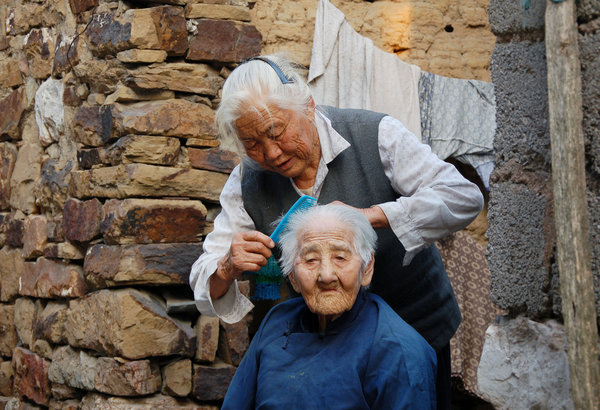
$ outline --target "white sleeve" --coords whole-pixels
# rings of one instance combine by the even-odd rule
[[[428,145],[422,143],[399,121],[387,115],[379,124],[379,151],[385,173],[389,179],[394,190],[401,195],[396,201],[378,204],[386,215],[392,229],[407,251],[402,265],[407,265],[417,253],[435,241],[465,227],[476,217],[483,207],[483,197],[477,185],[464,178],[453,165],[440,159],[433,153]]]
[[[234,323],[240,321],[254,306],[245,296],[240,293],[236,280],[222,297],[213,301],[210,297],[209,277],[216,272],[218,262],[229,250],[234,233],[255,229],[253,221],[244,209],[241,190],[241,183],[240,166],[238,165],[232,172],[223,189],[220,196],[221,211],[214,221],[214,229],[205,239],[203,246],[203,252],[192,266],[189,279],[197,308],[203,314],[218,317],[227,323]]]

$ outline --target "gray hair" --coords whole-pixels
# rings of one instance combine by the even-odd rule
[[[300,66],[281,54],[263,55],[278,66],[287,77],[294,82],[287,84],[283,84],[278,75],[270,65],[260,60],[253,60],[243,63],[231,72],[224,84],[220,104],[215,116],[215,123],[221,138],[237,141],[237,130],[235,123],[243,114],[249,111],[259,112],[264,109],[270,117],[269,104],[284,109],[291,109],[300,114],[305,114],[312,100],[312,96],[309,88],[297,68]]]
[[[293,271],[295,259],[298,255],[300,247],[300,238],[310,224],[317,219],[328,219],[338,221],[347,227],[349,231],[353,233],[353,244],[354,248],[359,255],[362,261],[361,274],[372,259],[376,247],[377,235],[366,217],[359,211],[348,206],[328,204],[317,206],[304,210],[298,212],[292,215],[281,235],[278,243],[281,250],[280,264],[284,276],[289,275]]]

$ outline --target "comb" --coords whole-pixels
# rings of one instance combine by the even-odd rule
[[[280,286],[283,278],[281,270],[275,258],[272,254],[268,259],[266,265],[256,272],[255,291],[252,298],[256,300],[276,300],[281,298],[280,291]],[[276,243],[279,241],[280,235],[285,228],[292,216],[299,211],[308,209],[317,204],[317,200],[309,195],[304,195],[299,198],[287,212],[281,220],[273,232],[269,237]]]

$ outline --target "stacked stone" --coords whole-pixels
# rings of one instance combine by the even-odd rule
[[[135,405],[150,408],[216,408],[249,342],[246,322],[230,326],[197,313],[188,283],[190,267],[201,252],[201,243],[218,208],[218,195],[239,156],[219,145],[213,123],[220,90],[230,68],[261,51],[261,35],[250,22],[248,3],[236,0],[183,0],[118,2],[83,0],[46,2],[17,0],[0,5],[0,408],[130,408]]]

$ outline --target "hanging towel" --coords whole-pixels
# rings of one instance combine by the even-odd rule
[[[496,129],[496,122],[495,117],[496,109],[493,84],[482,81],[451,78],[422,71],[419,83],[419,96],[420,100],[422,141],[431,146],[433,152],[443,159],[452,157],[463,163],[473,166],[477,171],[485,187],[489,190],[489,178],[493,168],[493,141]]]
[[[418,86],[421,71],[418,66],[406,63],[393,54],[384,51],[374,46],[371,40],[358,34],[346,20],[344,14],[327,0],[319,0],[316,17],[312,54],[308,78],[308,82],[317,104],[330,105],[342,108],[360,108],[385,113],[398,119],[419,138],[421,133]]]

